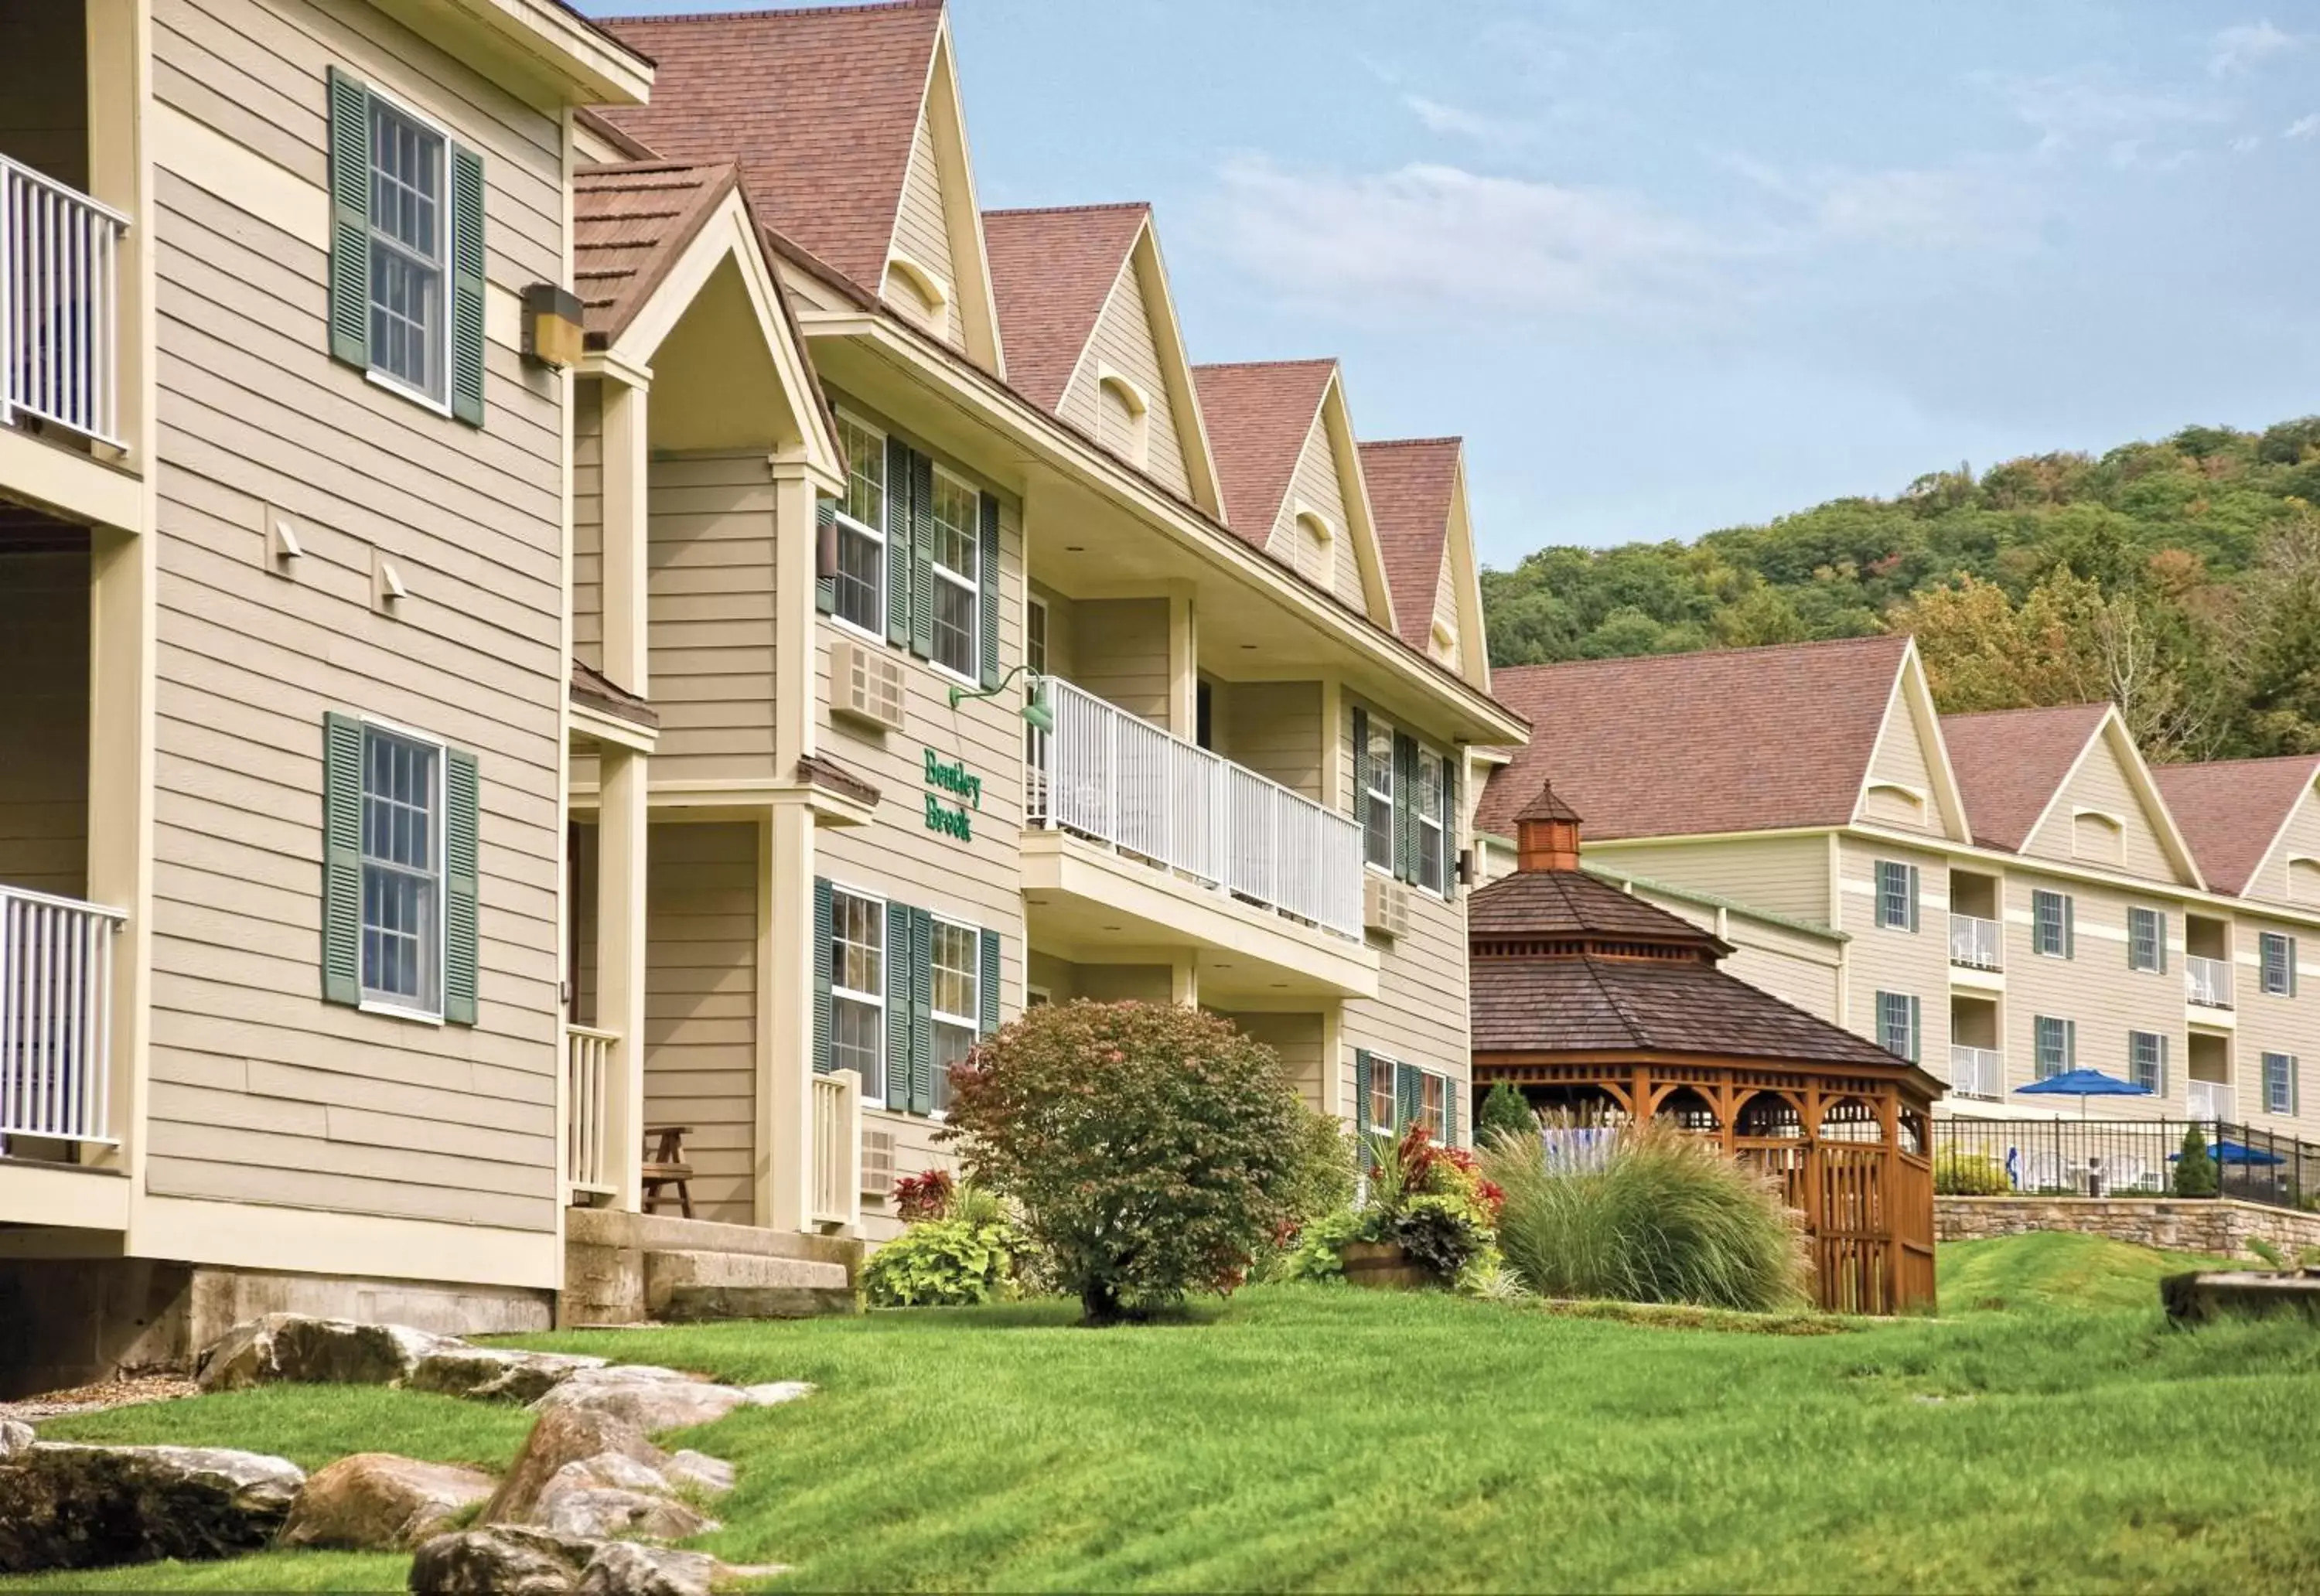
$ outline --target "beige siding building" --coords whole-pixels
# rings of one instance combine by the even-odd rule
[[[1935,714],[1912,643],[1897,638],[1644,660],[1500,669],[1497,687],[1539,730],[1492,779],[1476,824],[1488,836],[1544,774],[1589,817],[1589,868],[1750,911],[1767,931],[1733,962],[1751,980],[1922,1062],[1951,1085],[1944,1112],[1983,1116],[2050,1116],[2054,1101],[2019,1093],[2037,1078],[2083,1066],[2152,1089],[2101,1105],[2113,1116],[2212,1119],[2320,1140],[2320,1105],[2304,1095],[2308,1068],[2320,1066],[2320,1011],[2305,989],[2320,908],[2320,757],[2151,768],[2141,759],[2116,709],[2101,704],[1952,717]],[[1485,844],[1495,874],[1506,849]]]

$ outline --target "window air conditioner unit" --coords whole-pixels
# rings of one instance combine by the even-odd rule
[[[860,1183],[861,1194],[884,1200],[888,1196],[893,1184],[895,1169],[893,1132],[887,1130],[865,1128],[863,1131]]]
[[[884,650],[850,639],[841,639],[832,643],[829,658],[831,712],[878,728],[900,730],[903,726],[904,677],[902,661]]]
[[[1366,929],[1394,939],[1405,938],[1409,929],[1409,893],[1404,884],[1372,874],[1365,880],[1364,906],[1364,925]]]

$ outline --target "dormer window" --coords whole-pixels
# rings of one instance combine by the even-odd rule
[[[1140,468],[1148,464],[1150,403],[1143,389],[1126,376],[1108,367],[1100,367],[1098,392],[1099,404],[1098,440],[1103,446]]]

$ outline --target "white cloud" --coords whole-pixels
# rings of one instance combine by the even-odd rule
[[[2260,147],[2262,141],[2260,135],[2250,134],[2241,136],[2233,140],[2229,148],[2235,153],[2243,154],[2252,152]]]
[[[2283,130],[2282,137],[2291,140],[2303,140],[2310,138],[2316,132],[2320,132],[2320,112],[2299,118],[2290,123]]]
[[[2222,29],[2211,38],[2207,69],[2211,76],[2221,77],[2244,72],[2273,56],[2299,48],[2306,41],[2277,27],[2267,18],[2252,23],[2238,24]]]
[[[2020,186],[1993,163],[1966,163],[1949,168],[1861,169],[1825,167],[1792,173],[1745,155],[1719,151],[1710,159],[1788,208],[1780,224],[1799,252],[1827,244],[1893,243],[1925,249],[1967,247],[1980,249],[2028,243],[2035,235],[2026,222]]]
[[[2211,99],[2123,83],[2104,70],[2083,70],[2040,76],[1984,75],[1976,80],[2002,96],[2020,121],[2038,134],[2037,152],[2052,157],[2088,149],[2101,150],[2117,165],[2124,150],[2133,164],[2170,165],[2173,155],[2145,158],[2144,151],[2162,135],[2228,120],[2227,109]]]
[[[1440,135],[1462,138],[1486,144],[1509,145],[1526,142],[1532,135],[1532,130],[1522,122],[1493,117],[1415,94],[1403,95],[1402,104],[1428,131]]]

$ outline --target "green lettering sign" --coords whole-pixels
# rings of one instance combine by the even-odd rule
[[[924,748],[924,784],[940,789],[965,800],[977,811],[980,807],[981,778],[970,773],[963,763],[945,761],[933,748]]]
[[[950,837],[963,842],[972,842],[971,818],[965,809],[947,804],[934,793],[928,793],[925,798],[925,824],[927,829]]]

